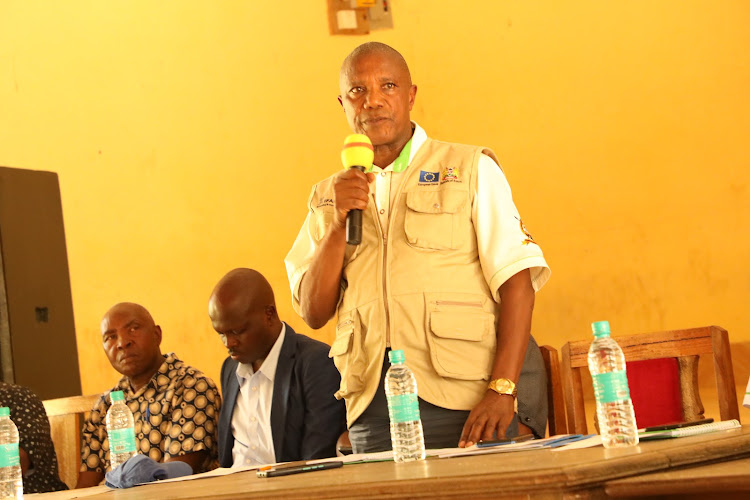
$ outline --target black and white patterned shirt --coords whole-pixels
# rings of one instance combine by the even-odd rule
[[[57,458],[51,438],[49,421],[42,403],[32,391],[24,387],[0,382],[0,406],[9,407],[11,419],[19,430],[19,447],[26,451],[31,462],[31,466],[23,480],[24,493],[38,493],[62,490],[68,490],[67,486],[59,479]]]
[[[217,456],[217,425],[221,399],[215,383],[201,372],[185,364],[173,354],[164,355],[165,360],[151,380],[137,391],[133,390],[127,377],[122,377],[113,390],[123,390],[126,404],[133,414],[137,449],[138,453],[148,456],[157,462],[162,462],[172,457],[204,450],[208,452],[208,458],[199,472],[215,467]],[[93,471],[105,473],[110,470],[109,455],[109,443],[106,430],[106,414],[111,404],[108,392],[104,393],[91,412],[83,427],[81,449],[81,472]]]

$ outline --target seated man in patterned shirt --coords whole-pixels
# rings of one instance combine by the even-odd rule
[[[162,335],[161,330],[144,307],[133,303],[121,303],[112,307],[104,316],[101,323],[103,347],[113,367],[124,376],[112,390],[123,390],[127,404],[134,416],[137,452],[159,462],[181,461],[189,464],[194,473],[205,471],[215,464],[217,456],[216,436],[220,397],[215,383],[200,371],[186,365],[172,353],[162,355],[160,348]],[[100,398],[83,426],[81,449],[82,459],[77,488],[98,485],[110,469],[109,458],[109,444],[106,431],[106,414],[110,404],[109,391]]]

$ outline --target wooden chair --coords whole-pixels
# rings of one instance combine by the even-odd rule
[[[697,362],[700,355],[712,354],[719,402],[720,416],[722,420],[735,419],[739,420],[739,410],[735,390],[735,384],[727,330],[717,326],[707,326],[698,328],[668,331],[626,336],[613,336],[622,349],[627,362],[663,358],[677,358],[679,366],[680,391],[682,396],[683,417],[686,421],[698,419],[698,415],[691,414],[687,405],[692,401],[702,408],[698,395],[698,385]],[[568,419],[568,433],[588,433],[585,413],[581,375],[582,370],[588,370],[588,352],[592,339],[569,342],[562,347],[562,375]]]
[[[349,455],[353,453],[352,446],[348,436],[350,431],[346,430],[340,435],[337,441],[336,446],[336,456],[342,456]]]
[[[51,435],[58,461],[59,475],[62,481],[66,483],[71,490],[76,486],[81,457],[81,430],[86,417],[101,396],[99,393],[95,395],[77,396],[47,400],[43,402],[50,424]]]
[[[548,436],[567,433],[567,427],[561,379],[560,360],[556,349],[548,345],[539,346],[543,358],[547,376],[548,423]]]

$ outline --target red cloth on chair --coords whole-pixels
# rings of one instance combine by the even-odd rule
[[[676,358],[663,358],[657,359],[627,362],[626,366],[629,388],[634,407],[637,425],[640,428],[683,421],[682,406],[679,377],[679,366]]]

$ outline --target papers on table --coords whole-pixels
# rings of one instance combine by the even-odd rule
[[[553,450],[554,452],[575,449],[580,449],[599,446],[602,446],[601,436],[596,434],[592,434],[584,436],[579,440],[563,444],[562,446],[554,448]]]
[[[381,452],[373,453],[352,454],[328,458],[308,461],[307,463],[313,464],[334,461],[343,461],[344,464],[371,462],[384,461],[393,460],[393,452],[389,450]]]
[[[428,450],[428,455],[434,455],[440,458],[447,458],[459,456],[465,456],[489,454],[494,453],[504,453],[524,451],[539,449],[561,449],[565,448],[590,437],[579,434],[567,434],[563,435],[559,435],[544,439],[540,439],[508,444],[500,444],[490,447],[480,448],[475,445],[465,448],[451,448],[439,450]],[[596,446],[596,444],[591,444],[588,446]]]
[[[697,435],[726,430],[736,429],[741,426],[740,422],[736,420],[723,421],[710,423],[677,428],[653,431],[639,431],[639,439],[643,440],[664,439]]]
[[[515,452],[542,449],[549,449],[560,450],[590,447],[601,445],[601,438],[597,435],[566,434],[554,436],[549,438],[532,440],[515,443],[501,443],[488,447],[478,447],[474,445],[464,448],[427,449],[426,457],[448,458],[453,457]],[[306,461],[305,464],[313,464],[338,461],[348,464],[394,460],[391,449],[384,452],[355,454]],[[207,472],[160,481],[158,483],[185,481],[225,475],[254,470],[264,467],[282,464],[268,464],[267,465],[224,468],[220,468]]]
[[[246,467],[219,468],[206,472],[200,473],[169,479],[138,484],[138,486],[148,484],[186,481],[226,475],[247,471],[254,470],[259,468],[262,466],[244,466]],[[280,464],[272,464],[276,466]]]

